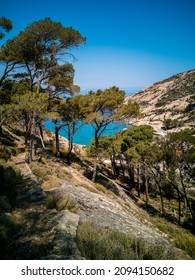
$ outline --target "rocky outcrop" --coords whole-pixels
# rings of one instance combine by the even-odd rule
[[[93,192],[81,186],[76,187],[70,182],[65,182],[59,190],[52,190],[55,191],[59,191],[62,193],[71,194],[78,203],[80,209],[78,213],[81,221],[88,221],[93,222],[103,228],[117,230],[133,236],[137,238],[141,238],[150,243],[157,243],[161,244],[168,245],[168,241],[159,234],[154,228],[150,227],[149,223],[146,218],[141,218],[142,210],[137,207],[129,197],[129,202],[128,207],[125,207],[124,202],[115,196],[112,199],[105,195]]]
[[[52,241],[52,243],[51,248],[46,256],[42,256],[41,259],[55,259],[57,260],[62,259],[60,260],[70,259],[74,260],[75,259],[80,259],[82,258],[75,242],[74,239],[76,236],[79,220],[79,216],[67,210],[63,210],[53,216],[53,218],[48,221],[50,230],[55,231],[55,235]]]
[[[79,220],[79,216],[67,210],[63,210],[59,212],[56,210],[47,209],[46,204],[46,195],[38,181],[25,161],[24,154],[21,154],[14,159],[14,162],[21,171],[23,178],[22,184],[17,188],[16,203],[16,209],[10,213],[12,219],[19,227],[19,231],[12,245],[12,253],[11,258],[14,259],[82,259],[74,239],[77,231]]]

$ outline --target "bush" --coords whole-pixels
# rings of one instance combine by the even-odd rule
[[[195,259],[195,236],[191,235],[193,234],[183,233],[185,234],[179,234],[175,236],[174,240],[175,246],[183,250],[193,259]]]
[[[58,211],[64,210],[68,210],[73,213],[77,213],[79,209],[78,205],[75,199],[69,195],[65,195],[64,193],[57,191],[55,192],[51,192],[47,197],[47,208],[50,209],[55,209]]]
[[[153,245],[142,240],[133,237],[124,233],[118,231],[110,230],[103,229],[93,224],[88,222],[80,225],[76,241],[79,249],[81,253],[86,259],[93,260],[144,260],[175,259],[178,257],[168,247],[160,245]]]

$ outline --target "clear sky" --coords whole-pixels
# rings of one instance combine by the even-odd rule
[[[115,85],[122,88],[131,87],[143,87],[178,73],[195,68],[195,0],[89,0],[36,0],[30,1],[24,0],[10,1],[3,1],[0,5],[0,16],[5,16],[13,21],[14,28],[6,38],[16,35],[28,25],[34,21],[49,17],[54,21],[59,21],[65,26],[71,26],[79,31],[87,39],[86,44],[71,52],[79,59],[73,63],[76,71],[75,76],[75,84],[78,84],[82,89],[87,88],[105,88]]]

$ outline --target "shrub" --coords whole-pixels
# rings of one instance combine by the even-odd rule
[[[57,211],[66,210],[66,209],[73,213],[77,213],[79,209],[78,205],[76,201],[73,197],[69,195],[65,195],[64,193],[57,191],[55,192],[51,192],[47,197],[47,208],[50,209],[56,209]]]
[[[87,222],[80,225],[78,232],[76,240],[78,247],[82,254],[86,259],[95,260],[104,260],[102,259],[111,260],[141,260],[145,259],[149,260],[162,259],[175,259],[177,256],[166,246],[159,245],[155,245],[145,242],[141,239],[137,239],[127,234],[117,231],[112,230],[108,230],[98,227],[98,226],[88,222]]]
[[[183,233],[185,234],[179,234],[175,236],[174,240],[175,246],[187,252],[188,255],[193,259],[195,259],[195,236],[191,235],[193,234]]]

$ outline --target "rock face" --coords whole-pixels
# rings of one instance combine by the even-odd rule
[[[12,219],[19,225],[20,230],[16,239],[13,245],[12,254],[11,258],[14,259],[71,259],[82,259],[74,239],[77,231],[79,220],[79,216],[67,210],[63,210],[59,212],[56,210],[47,209],[46,204],[46,196],[38,181],[25,161],[24,154],[20,154],[14,161],[20,170],[23,177],[23,183],[18,187],[17,191],[16,208],[11,214]]]
[[[165,239],[156,231],[152,227],[148,226],[146,219],[145,223],[137,216],[141,214],[141,210],[136,207],[131,201],[132,207],[129,203],[130,208],[125,208],[121,202],[116,197],[112,199],[102,194],[92,192],[85,188],[81,186],[76,187],[72,184],[66,181],[60,189],[60,192],[71,194],[78,203],[80,209],[78,213],[80,217],[81,221],[90,221],[102,227],[117,230],[131,235],[135,237],[140,238],[152,243],[159,243],[168,245],[167,239]]]
[[[133,95],[126,98],[126,100],[137,102],[140,106],[143,117],[138,120],[131,120],[131,124],[132,123],[136,125],[143,124],[149,124],[153,126],[159,134],[164,134],[162,128],[162,122],[165,118],[178,119],[183,120],[185,126],[189,126],[193,124],[194,119],[194,115],[189,112],[194,110],[195,99],[190,99],[195,93],[195,70],[185,72],[181,73],[159,82],[153,84],[149,86],[137,93]],[[189,108],[189,110],[185,109]]]

